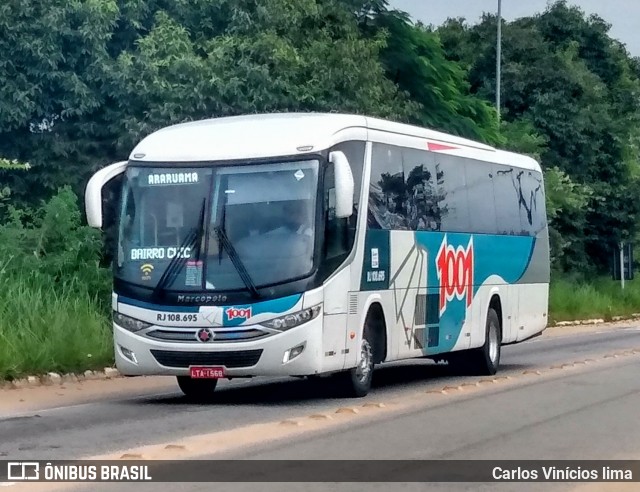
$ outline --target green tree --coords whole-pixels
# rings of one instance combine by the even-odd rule
[[[594,270],[583,268],[589,263],[583,239],[584,229],[587,223],[587,218],[592,200],[593,190],[588,186],[573,182],[567,174],[556,167],[551,167],[545,171],[546,206],[549,223],[549,230],[552,266],[555,271],[581,271],[586,276]]]
[[[438,35],[419,23],[413,25],[405,13],[395,10],[389,10],[386,0],[376,0],[366,3],[360,14],[360,23],[362,31],[369,36],[377,36],[384,32],[388,40],[381,53],[384,66],[388,77],[420,105],[419,111],[410,122],[423,126],[492,144],[500,144],[505,143],[500,136],[497,117],[493,106],[480,98],[471,94],[465,71],[458,63],[448,60]]]
[[[11,189],[7,186],[2,184],[6,179],[5,175],[10,171],[21,170],[29,170],[31,166],[29,163],[22,163],[14,159],[12,160],[0,157],[0,214],[11,196]]]
[[[6,177],[16,200],[33,204],[53,194],[60,185],[69,184],[79,193],[91,172],[109,162],[126,158],[133,145],[147,134],[163,126],[192,119],[271,111],[338,111],[364,113],[406,121],[416,114],[417,106],[388,79],[378,58],[386,42],[385,36],[361,37],[353,5],[339,0],[194,0],[87,0],[79,2],[28,0],[8,0],[0,5],[0,109],[0,154],[34,164],[29,176]]]
[[[576,186],[587,186],[591,191],[584,225],[577,229],[573,220],[556,220],[557,232],[572,244],[562,253],[569,258],[563,264],[568,268],[585,268],[595,264],[601,272],[608,268],[612,250],[619,240],[635,236],[640,212],[640,202],[633,199],[638,189],[638,133],[640,113],[638,66],[619,42],[612,40],[608,33],[609,26],[596,16],[587,17],[580,9],[559,1],[549,6],[543,13],[503,24],[503,119],[506,123],[507,137],[522,146],[532,145],[546,169],[557,168],[565,173]],[[486,14],[479,25],[469,26],[461,19],[450,20],[438,30],[449,59],[459,62],[468,72],[472,92],[493,101],[495,93],[495,45],[496,16]],[[527,143],[527,132],[532,138]]]
[[[0,158],[0,171],[5,170],[26,170],[30,169],[30,165],[27,163],[22,163],[15,159],[11,160],[4,158]]]

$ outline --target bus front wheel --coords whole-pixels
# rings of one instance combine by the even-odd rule
[[[372,384],[372,379],[374,368],[374,352],[372,342],[371,330],[365,327],[360,348],[360,352],[357,366],[351,369],[337,374],[339,388],[345,396],[360,398],[366,396],[370,391]]]
[[[216,379],[193,379],[187,376],[177,376],[177,382],[180,389],[189,399],[201,401],[207,401],[213,398],[215,388],[216,388],[218,380]]]

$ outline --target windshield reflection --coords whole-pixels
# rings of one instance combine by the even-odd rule
[[[115,274],[120,279],[146,287],[177,291],[192,290],[253,290],[257,287],[276,284],[308,275],[313,269],[316,202],[319,162],[315,160],[295,162],[189,169],[130,167],[125,175],[119,232],[117,261]],[[203,202],[207,210],[205,228],[201,222]],[[176,256],[182,260],[172,262],[170,276],[165,275],[167,269]],[[194,244],[190,238],[195,230],[198,240]],[[158,281],[164,276],[165,281],[158,288]]]

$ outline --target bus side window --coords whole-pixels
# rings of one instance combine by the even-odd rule
[[[442,174],[436,167],[434,155],[423,150],[404,148],[402,152],[403,168],[406,178],[405,185],[407,192],[407,219],[410,230],[419,230],[436,231],[440,230],[442,219],[441,202],[444,197],[441,184]]]
[[[344,219],[338,219],[335,215],[335,207],[334,168],[330,165],[326,170],[324,180],[325,185],[324,202],[325,228],[325,259],[332,259],[347,255],[350,251],[354,241],[356,226],[357,211],[355,210],[351,217]]]
[[[323,180],[324,184],[324,205],[323,210],[325,226],[324,256],[326,260],[336,260],[326,265],[328,272],[351,252],[355,241],[363,172],[366,143],[362,141],[346,141],[336,145],[331,150],[341,151],[346,155],[351,168],[354,180],[354,210],[352,216],[346,219],[335,219],[335,210],[334,168],[331,164],[326,168]]]
[[[495,202],[493,198],[494,186],[494,176],[492,164],[483,161],[475,160],[467,160],[464,164],[464,170],[466,177],[466,187],[470,220],[469,223],[471,233],[495,234],[499,231],[496,217]]]
[[[403,160],[402,149],[396,146],[377,143],[373,143],[372,149],[370,185],[369,194],[369,212],[368,221],[370,228],[390,230],[409,230],[409,225],[407,192],[405,180],[405,172],[403,168]]]

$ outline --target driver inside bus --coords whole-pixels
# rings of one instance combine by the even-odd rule
[[[312,237],[313,233],[311,225],[310,214],[306,201],[298,201],[296,202],[285,202],[282,206],[282,225],[265,233],[266,235],[279,234],[287,234],[293,236],[301,236]]]
[[[295,202],[283,202],[278,213],[268,219],[262,219],[267,222],[272,221],[268,224],[266,232],[259,231],[258,228],[249,228],[245,236],[235,242],[234,234],[229,234],[231,242],[240,251],[246,251],[250,253],[259,247],[260,239],[274,238],[281,235],[283,240],[295,240],[303,237],[312,238],[313,232],[310,207],[306,201],[297,201]],[[209,229],[208,254],[211,256],[218,255],[220,251],[219,241],[214,231]],[[250,217],[246,216],[242,220],[251,221]],[[274,204],[264,205],[273,208]],[[203,251],[205,241],[203,237]]]
[[[311,261],[312,247],[309,242],[313,238],[312,211],[308,201],[263,203],[262,207],[271,207],[269,216],[264,216],[260,219],[255,219],[260,213],[255,209],[253,214],[240,217],[236,215],[234,219],[242,224],[245,232],[239,240],[233,233],[234,226],[230,221],[225,229],[234,248],[238,253],[242,261],[260,258],[269,258],[278,261],[288,258],[303,256]],[[212,228],[209,232],[208,250],[206,254],[210,257],[217,257],[222,251],[223,257],[227,255]],[[267,227],[259,231],[260,222]],[[207,281],[207,289],[214,287]],[[251,224],[252,219],[255,223]]]

